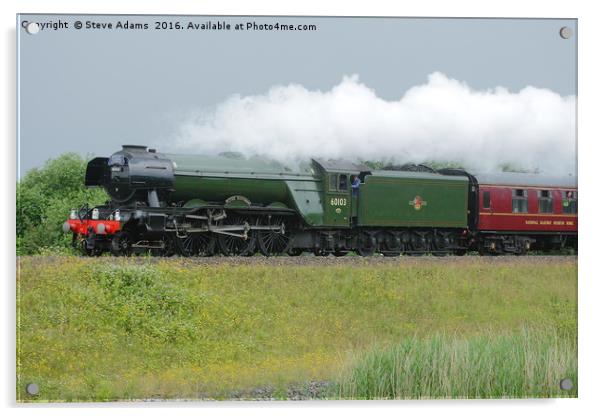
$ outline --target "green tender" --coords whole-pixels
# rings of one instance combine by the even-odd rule
[[[468,179],[465,177],[416,172],[382,171],[373,171],[371,175],[366,176],[364,183],[360,185],[358,212],[358,225],[363,226],[424,227],[463,228],[467,226]]]

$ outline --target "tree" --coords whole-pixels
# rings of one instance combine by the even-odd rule
[[[85,188],[84,179],[87,160],[76,154],[68,153],[46,162],[42,168],[29,170],[17,185],[17,206],[16,213],[17,255],[34,254],[45,248],[65,248],[70,246],[71,236],[63,232],[61,227],[68,217],[71,208],[77,208],[87,202],[94,206],[100,204],[108,199],[104,190],[96,188]]]

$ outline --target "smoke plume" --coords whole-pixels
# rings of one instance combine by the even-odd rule
[[[495,171],[506,165],[525,170],[546,172],[560,175],[576,173],[575,96],[561,96],[553,91],[529,86],[515,93],[502,87],[486,90],[476,90],[463,83],[436,71],[428,77],[428,82],[411,88],[394,101],[381,99],[372,89],[360,82],[357,75],[346,77],[329,91],[309,90],[300,85],[273,86],[266,94],[247,96],[232,96],[213,108],[199,111],[182,125],[175,140],[177,150],[194,153],[215,154],[226,151],[268,156],[289,165],[314,157],[378,161],[389,163],[453,162],[476,171]]]

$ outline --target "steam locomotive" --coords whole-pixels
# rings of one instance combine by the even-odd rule
[[[124,145],[122,149],[109,157],[98,157],[88,163],[85,178],[86,187],[104,187],[111,199],[105,205],[73,209],[62,229],[73,234],[73,242],[89,255],[99,255],[107,251],[119,256],[146,253],[163,256],[178,254],[182,256],[250,256],[258,252],[266,256],[285,254],[296,256],[308,251],[320,256],[342,256],[352,251],[364,257],[380,253],[385,256],[463,254],[475,250],[482,254],[524,254],[531,250],[553,250],[568,247],[577,249],[577,177],[556,177],[519,173],[473,174],[460,169],[434,170],[424,166],[394,170],[374,170],[365,165],[344,160],[313,159],[293,169],[272,160],[229,153],[216,156],[163,154],[143,146]]]

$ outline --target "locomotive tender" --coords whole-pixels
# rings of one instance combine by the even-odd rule
[[[103,206],[74,208],[63,227],[65,232],[72,232],[74,245],[79,244],[88,255],[98,255],[108,251],[116,255],[150,252],[155,255],[211,256],[215,254],[248,256],[259,252],[267,256],[279,254],[299,255],[305,252],[338,256],[353,252],[366,257],[379,252],[386,256],[405,254],[461,255],[474,250],[482,254],[523,254],[532,249],[577,248],[577,182],[575,177],[554,178],[527,174],[474,175],[458,169],[444,169],[437,171],[373,170],[364,165],[342,160],[313,159],[306,165],[293,170],[276,162],[257,157],[245,158],[233,153],[214,156],[163,154],[142,146],[124,145],[122,150],[107,158],[95,158],[87,164],[85,186],[104,188],[112,199]],[[359,178],[359,189],[352,189],[354,178]]]

